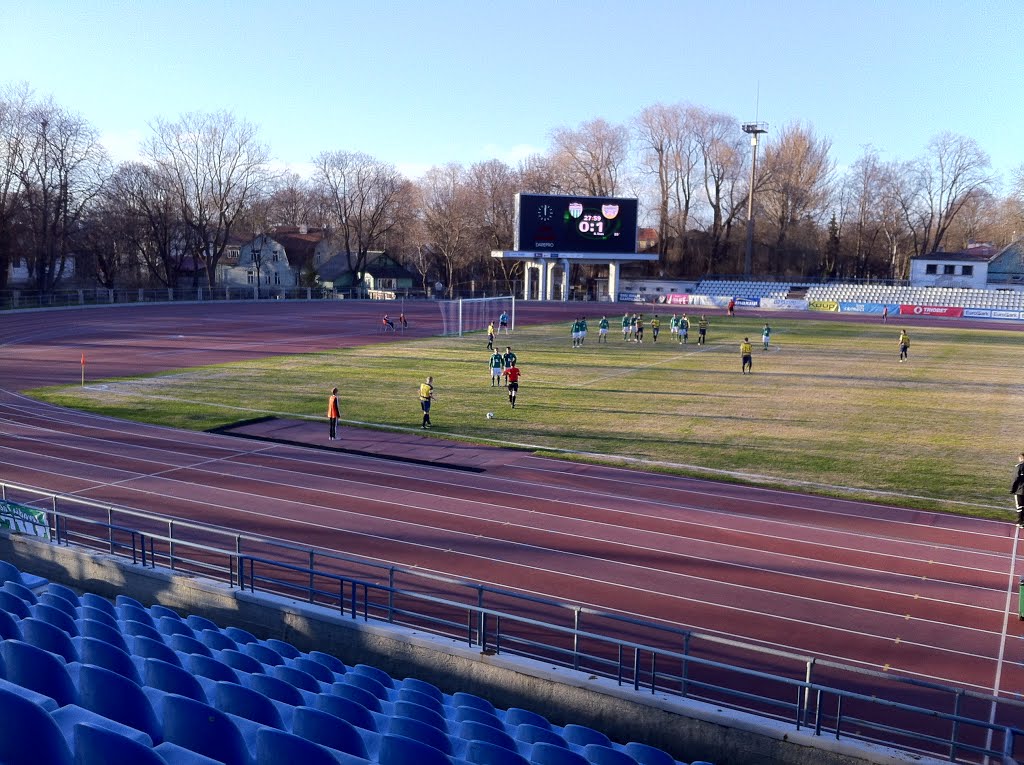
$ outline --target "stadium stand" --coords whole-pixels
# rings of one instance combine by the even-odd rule
[[[335,657],[316,651],[305,653],[280,640],[259,640],[245,631],[155,605],[149,607],[122,595],[113,602],[37,578],[31,579],[7,562],[0,561],[0,720],[0,762],[9,765],[131,765],[278,764],[283,762],[400,765],[525,765],[677,765],[666,752],[635,742],[619,745],[599,731],[580,725],[555,726],[537,712],[516,708],[500,711],[485,699],[465,692],[446,694],[432,684],[413,678],[397,679],[371,665],[347,666]]]

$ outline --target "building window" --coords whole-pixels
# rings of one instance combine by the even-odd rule
[[[955,275],[955,265],[945,265],[943,268],[943,275]]]
[[[274,281],[275,285],[280,285],[280,274],[275,272],[274,277]]]
[[[973,265],[964,265],[962,268],[962,276],[973,276]]]
[[[933,275],[937,274],[937,264],[927,264],[925,273],[928,275]]]
[[[247,272],[247,283],[250,285],[254,284],[255,273],[252,269]]]
[[[380,278],[376,280],[376,289],[383,290],[393,290],[397,288],[397,279],[393,278]]]

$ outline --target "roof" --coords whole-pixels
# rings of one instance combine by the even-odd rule
[[[916,261],[960,262],[978,263],[976,262],[988,262],[991,258],[993,253],[985,252],[980,252],[967,251],[963,252],[952,253],[942,252],[935,252],[923,255],[912,256],[909,260]]]

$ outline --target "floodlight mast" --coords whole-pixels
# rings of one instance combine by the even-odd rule
[[[752,274],[753,244],[754,227],[753,200],[757,154],[758,136],[768,132],[768,124],[763,122],[742,123],[742,130],[751,136],[752,154],[752,159],[750,179],[748,194],[748,204],[747,231],[744,264],[744,275],[749,278]]]

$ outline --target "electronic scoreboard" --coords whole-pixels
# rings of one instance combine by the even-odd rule
[[[620,198],[550,195],[519,193],[515,199],[515,214],[516,218],[514,250],[528,252],[600,253],[617,254],[636,252],[638,204],[636,198]]]

